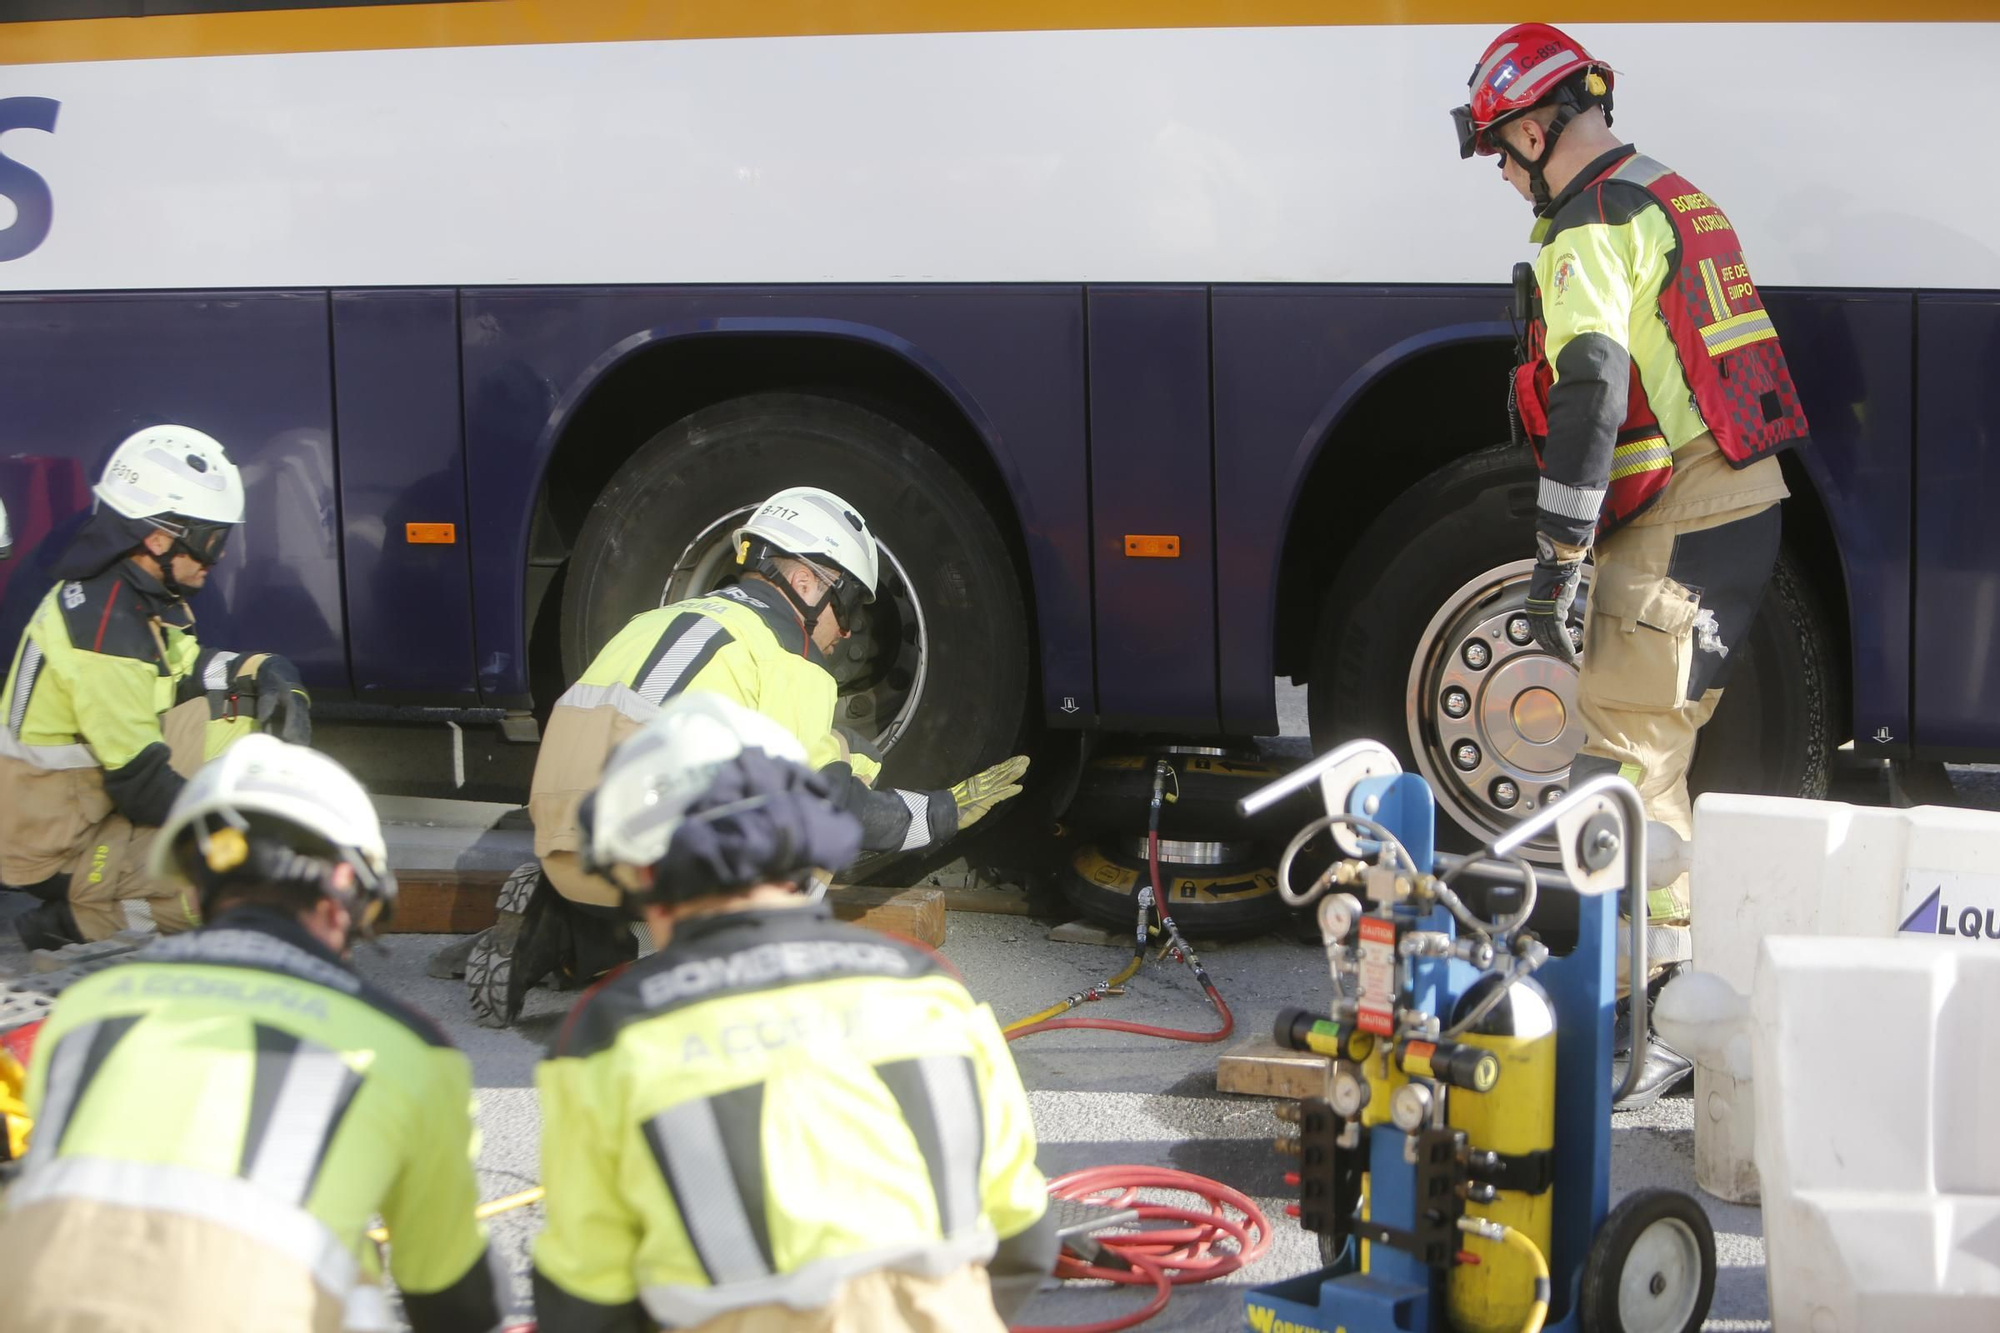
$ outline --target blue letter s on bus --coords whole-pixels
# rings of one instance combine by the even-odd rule
[[[38,173],[0,153],[0,195],[14,204],[15,221],[0,233],[0,262],[15,260],[34,251],[46,238],[52,220],[52,198],[48,185]],[[37,97],[0,98],[0,134],[17,129],[34,129],[53,134],[60,105],[57,100]]]

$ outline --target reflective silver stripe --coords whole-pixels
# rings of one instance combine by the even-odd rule
[[[62,770],[100,767],[96,757],[89,747],[81,743],[55,746],[22,744],[12,730],[0,729],[0,756],[16,759],[37,768],[48,770]]]
[[[609,706],[643,725],[658,715],[659,709],[621,682],[605,685],[579,683],[571,686],[557,701],[557,705],[587,710],[599,707]]]
[[[1775,334],[1775,329],[1767,312],[1759,311],[1706,327],[1701,331],[1705,345],[1711,352],[1724,344]]]
[[[203,675],[203,689],[211,691],[219,691],[225,689],[229,682],[229,668],[241,654],[233,651],[217,653],[206,666]]]
[[[262,1140],[244,1175],[273,1198],[303,1205],[330,1134],[337,1128],[336,1119],[358,1078],[336,1051],[302,1040],[286,1062],[285,1073]]]
[[[648,703],[656,707],[672,692],[680,677],[707,643],[724,628],[720,621],[705,618],[687,631],[663,656],[640,686],[638,693]]]
[[[77,1028],[64,1035],[56,1047],[47,1068],[45,1092],[30,1141],[27,1162],[29,1166],[53,1159],[81,1091],[84,1072],[90,1049],[103,1026],[102,1021]]]
[[[8,729],[15,737],[19,736],[33,689],[43,663],[43,652],[35,641],[29,640],[21,652],[16,675],[16,688],[9,708]]]
[[[927,846],[931,841],[928,817],[930,800],[928,794],[899,789],[892,789],[894,795],[900,798],[910,813],[910,820],[900,850],[907,851]]]
[[[1614,455],[1611,479],[1616,482],[1626,476],[1671,465],[1672,452],[1669,446],[1662,440],[1641,445],[1623,446]]]
[[[157,930],[157,924],[150,899],[127,899],[120,903],[128,930],[153,931]]]
[[[744,1200],[736,1186],[712,1101],[704,1097],[667,1109],[651,1120],[648,1136],[665,1174],[693,1248],[712,1281],[718,1285],[752,1283],[772,1276],[764,1261],[746,1207],[763,1205],[763,1200]]]
[[[1657,161],[1636,153],[1615,171],[1612,178],[1645,186],[1649,186],[1669,173],[1669,169]]]
[[[959,1240],[888,1247],[817,1260],[788,1273],[776,1274],[745,1283],[707,1288],[661,1284],[643,1287],[639,1296],[649,1315],[668,1330],[693,1327],[733,1311],[766,1304],[781,1304],[800,1311],[824,1308],[843,1283],[859,1274],[886,1270],[934,1279],[945,1277],[966,1264],[984,1262],[994,1255],[997,1240],[990,1228],[982,1226],[977,1234]]]
[[[214,1175],[181,1165],[123,1161],[89,1156],[71,1156],[28,1166],[7,1195],[8,1210],[14,1213],[35,1203],[71,1199],[126,1206],[198,1218],[256,1239],[307,1268],[322,1288],[343,1301],[357,1279],[357,1261],[326,1225],[299,1207],[273,1199],[248,1180]]]
[[[1589,489],[1573,487],[1543,476],[1539,483],[1538,504],[1543,511],[1559,516],[1579,520],[1593,520],[1599,515],[1605,494],[1603,488]]]
[[[932,1112],[932,1121],[939,1141],[941,1161],[936,1165],[943,1178],[933,1182],[939,1202],[941,1231],[947,1240],[958,1239],[976,1227],[980,1216],[977,1181],[982,1155],[983,1121],[970,1061],[961,1056],[934,1055],[920,1058],[917,1063]]]

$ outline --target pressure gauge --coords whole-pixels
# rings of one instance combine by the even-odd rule
[[[1417,1133],[1429,1119],[1432,1106],[1432,1094],[1428,1086],[1420,1083],[1407,1083],[1397,1089],[1391,1100],[1390,1112],[1393,1125],[1407,1133]]]
[[[1349,1062],[1341,1061],[1336,1066],[1331,1076],[1328,1101],[1335,1113],[1345,1119],[1355,1119],[1370,1100],[1370,1085],[1357,1068]]]
[[[1358,899],[1347,892],[1327,895],[1319,904],[1318,916],[1323,938],[1332,941],[1344,941],[1352,931],[1362,909]]]

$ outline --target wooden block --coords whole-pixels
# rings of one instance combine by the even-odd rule
[[[1314,1053],[1292,1051],[1278,1046],[1267,1037],[1241,1043],[1225,1052],[1217,1061],[1217,1091],[1247,1095],[1298,1099],[1323,1096],[1330,1061],[1328,1057]]]
[[[430,933],[467,934],[486,929],[496,919],[498,893],[508,874],[498,871],[412,870],[398,873],[398,894],[395,909],[387,928],[387,933]]]
[[[945,910],[989,914],[1031,915],[1026,893],[1018,890],[966,887],[942,887],[938,891],[942,893]]]
[[[937,949],[944,944],[946,932],[945,903],[943,891],[933,888],[898,889],[863,886],[835,885],[827,891],[826,898],[837,918],[873,929],[909,937]]]

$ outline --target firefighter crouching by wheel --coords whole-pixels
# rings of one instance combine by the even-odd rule
[[[643,922],[659,951],[618,973],[579,1002],[539,1072],[546,1221],[534,1247],[536,1308],[543,1333],[666,1328],[714,1333],[773,1333],[808,1326],[823,1333],[996,1333],[1052,1269],[1057,1246],[1025,1093],[995,1018],[920,947],[837,921],[803,889],[827,867],[845,863],[861,845],[861,820],[837,803],[835,779],[805,768],[806,748],[775,722],[717,695],[687,693],[616,750],[582,812],[586,856]]]
[[[1570,626],[1584,557],[1595,549],[1577,695],[1587,737],[1572,767],[1572,781],[1617,771],[1639,788],[1650,818],[1691,835],[1687,774],[1699,730],[1713,714],[1776,560],[1785,487],[1776,454],[1807,440],[1807,423],[1777,338],[1730,220],[1705,193],[1610,133],[1614,72],[1557,28],[1523,23],[1489,45],[1470,78],[1471,100],[1454,111],[1461,156],[1497,156],[1504,179],[1534,206],[1538,242],[1522,362],[1515,374],[1512,405],[1542,469],[1528,618],[1537,642],[1553,656],[1579,661]],[[1686,876],[1648,895],[1650,957],[1672,970],[1691,957]],[[1628,1105],[1645,1105],[1690,1072],[1690,1062],[1646,1033],[1646,1070]]]
[[[618,889],[581,868],[576,808],[599,777],[610,750],[682,693],[715,693],[758,711],[798,739],[809,766],[828,775],[835,802],[860,820],[864,850],[913,851],[943,842],[1016,793],[1029,760],[1019,755],[941,791],[873,790],[881,762],[858,737],[834,728],[837,687],[825,655],[849,634],[875,595],[879,561],[873,535],[857,512],[838,496],[817,488],[795,487],[773,494],[734,535],[741,574],[721,590],[635,615],[552,709],[531,783],[529,805],[541,875],[517,874],[504,889],[497,924],[471,944],[464,966],[474,1013],[486,1025],[505,1026],[517,1017],[527,990],[552,970],[584,982],[633,957],[637,945],[618,913]]]
[[[396,895],[380,827],[366,792],[332,758],[254,734],[202,769],[182,790],[151,848],[151,874],[192,886],[209,923],[69,985],[37,1037],[29,1078],[31,1142],[0,1221],[0,1326],[44,1333],[332,1333],[345,1327],[387,1328],[377,1255],[365,1232],[378,1213],[391,1231],[390,1269],[416,1333],[485,1333],[500,1322],[499,1293],[475,1210],[470,1064],[428,1020],[356,975],[345,962],[350,947],[382,924]]]
[[[203,586],[244,512],[244,489],[237,469],[214,438],[185,426],[163,425],[138,431],[117,446],[95,490],[94,510],[53,566],[58,582],[46,592],[14,652],[5,688],[6,714],[0,733],[0,882],[43,900],[15,922],[29,949],[100,940],[127,928],[187,929],[199,920],[185,891],[146,874],[149,841],[186,781],[203,763],[258,726],[301,744],[310,738],[309,700],[290,661],[274,654],[241,654],[199,644],[188,598]]]

